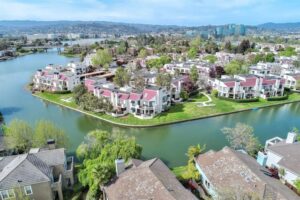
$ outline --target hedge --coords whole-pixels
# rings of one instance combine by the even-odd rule
[[[244,99],[234,99],[223,97],[218,97],[219,99],[224,100],[230,101],[233,102],[242,103],[257,102],[259,101],[259,98]]]
[[[47,93],[58,94],[68,94],[72,92],[68,90],[64,91],[50,91]]]
[[[284,96],[275,97],[271,97],[267,98],[267,101],[276,101],[287,100],[288,99],[288,95],[284,95]]]

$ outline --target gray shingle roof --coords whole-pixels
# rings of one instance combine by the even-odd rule
[[[147,199],[158,200],[162,199],[167,200],[192,200],[197,199],[194,195],[182,186],[176,178],[175,176],[168,168],[160,159],[155,158],[141,163],[137,166],[133,166],[129,169],[124,172],[117,178],[108,185],[104,187],[105,192],[107,195],[109,200],[120,200],[118,199],[126,200]]]
[[[268,147],[269,150],[282,157],[283,157],[279,162],[278,164],[290,170],[299,175],[300,175],[300,142],[295,143],[291,144],[285,143],[286,142],[282,142]]]
[[[51,180],[52,169],[45,164],[44,162],[32,155],[26,154],[21,155],[5,157],[0,162],[1,164],[3,163],[6,165],[1,165],[0,174],[1,179],[0,180],[0,189],[8,189],[20,186],[19,184],[23,186],[30,185],[43,182],[50,182]],[[19,179],[22,182],[18,183]]]
[[[61,149],[46,150],[42,150],[37,153],[33,154],[40,159],[48,165],[50,166],[63,165],[66,159],[65,154],[65,149],[63,148],[59,148]]]
[[[19,184],[23,186],[30,185],[43,182],[50,182],[53,178],[53,167],[59,165],[63,165],[65,161],[65,154],[64,149],[56,149],[52,150],[43,150],[36,153],[33,153],[18,155],[3,157],[0,161],[0,189],[8,189],[20,186]],[[18,183],[18,180],[21,180],[21,183]]]

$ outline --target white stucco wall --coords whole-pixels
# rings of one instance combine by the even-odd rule
[[[278,162],[283,158],[275,154],[269,150],[267,154],[268,156],[266,163],[266,166],[270,167],[274,166],[278,167]]]

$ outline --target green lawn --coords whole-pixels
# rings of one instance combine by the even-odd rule
[[[154,118],[146,120],[139,119],[130,114],[126,116],[118,118],[113,117],[109,115],[96,113],[85,111],[87,113],[92,114],[101,118],[125,125],[149,126],[183,121],[221,114],[248,109],[263,107],[273,105],[277,105],[285,103],[290,103],[296,101],[300,101],[300,94],[294,93],[289,96],[288,100],[276,101],[267,101],[262,99],[258,102],[244,103],[238,103],[219,99],[212,97],[213,102],[212,103],[216,105],[212,107],[198,107],[196,102],[206,101],[208,99],[203,95],[197,95],[192,101],[183,103],[181,104],[177,104],[169,109],[169,111],[162,113]],[[40,93],[35,94],[44,99],[48,100],[64,105],[74,108],[79,109],[77,105],[73,101],[68,103],[61,100],[62,98],[66,99],[72,96],[72,94],[58,94]]]

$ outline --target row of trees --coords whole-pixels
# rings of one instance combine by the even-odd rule
[[[164,55],[159,58],[148,60],[146,63],[148,68],[155,68],[159,70],[160,69],[166,64],[171,62],[173,60],[168,56]]]
[[[239,45],[236,46],[232,45],[230,41],[227,41],[224,46],[224,50],[227,52],[231,53],[235,53],[244,54],[248,52],[255,51],[255,43],[250,43],[250,41],[248,40],[242,40]]]
[[[118,134],[114,135],[105,131],[96,130],[89,133],[86,137],[83,143],[78,147],[76,151],[77,157],[83,161],[82,167],[79,171],[78,176],[80,182],[84,187],[89,188],[87,199],[94,199],[99,198],[100,194],[101,194],[100,187],[107,183],[115,174],[115,160],[121,158],[125,160],[125,162],[132,158],[140,158],[142,151],[142,147],[138,145],[134,137],[127,137],[123,135]]]
[[[55,139],[57,147],[68,147],[68,140],[67,136],[63,130],[57,127],[52,123],[48,121],[44,120],[37,121],[34,127],[31,126],[25,121],[17,119],[13,119],[5,129],[4,134],[5,134],[4,141],[7,147],[16,151],[14,152],[20,153],[27,152],[30,148],[35,147],[44,147],[49,139]]]

